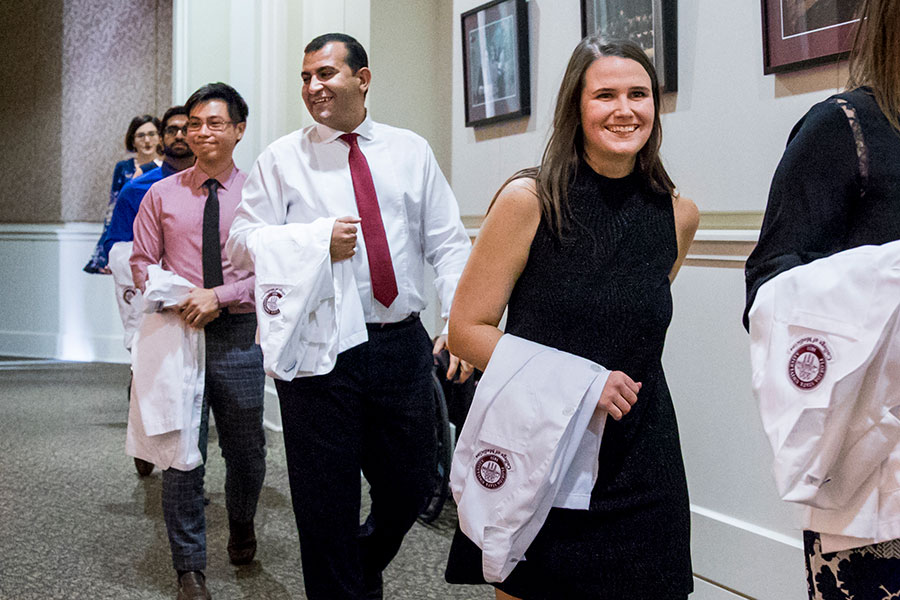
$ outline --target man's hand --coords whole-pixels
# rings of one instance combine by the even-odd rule
[[[619,370],[611,372],[603,389],[597,407],[607,411],[612,418],[618,421],[629,412],[631,408],[637,401],[637,395],[643,385],[639,382],[635,382],[627,375]]]
[[[186,299],[176,307],[182,319],[190,326],[198,329],[202,328],[220,315],[220,308],[218,300],[214,290],[197,287],[191,289]]]
[[[465,382],[472,374],[474,369],[470,363],[459,359],[456,355],[449,353],[449,363],[447,371],[446,378],[449,381],[453,380],[454,376],[459,368],[459,377],[457,381],[461,383]],[[447,335],[440,335],[435,341],[432,354],[437,355],[447,346]]]
[[[347,216],[336,219],[333,228],[330,246],[331,262],[337,262],[348,259],[355,255],[356,251],[357,228],[356,224],[360,223],[360,219],[354,217]]]

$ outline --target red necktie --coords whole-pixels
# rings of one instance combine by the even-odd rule
[[[388,308],[399,294],[390,253],[374,185],[368,163],[357,142],[358,133],[347,133],[339,137],[350,146],[349,157],[349,166],[365,243],[374,298]]]

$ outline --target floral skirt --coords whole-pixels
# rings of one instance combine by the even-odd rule
[[[819,533],[804,530],[804,546],[806,561],[807,581],[810,600],[900,600],[900,538],[867,546],[831,553],[822,553]]]

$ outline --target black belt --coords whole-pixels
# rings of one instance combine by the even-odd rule
[[[253,311],[241,313],[237,313],[229,312],[227,309],[222,311],[218,318],[216,320],[235,322],[247,322],[256,320],[256,313]]]
[[[419,312],[413,312],[401,321],[386,323],[366,323],[367,330],[374,331],[386,331],[406,327],[418,322],[419,320]]]

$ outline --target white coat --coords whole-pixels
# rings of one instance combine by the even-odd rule
[[[110,248],[108,264],[114,280],[117,304],[124,331],[124,345],[127,350],[131,350],[133,340],[141,321],[143,314],[143,296],[140,290],[134,286],[129,260],[132,252],[133,242],[117,242]]]
[[[484,375],[480,381],[453,457],[450,480],[451,489],[457,505],[461,531],[482,549],[484,578],[489,582],[503,581],[521,559],[543,524],[552,506],[587,508],[597,473],[596,465],[605,412],[597,411],[596,406],[609,374],[606,369],[585,359],[510,335],[503,335],[496,346]],[[587,468],[586,478],[580,471]]]
[[[126,442],[126,454],[154,463],[160,469],[174,468],[185,472],[201,465],[202,459],[198,446],[205,378],[205,337],[203,331],[189,327],[175,312],[162,310],[180,303],[194,285],[185,279],[152,264],[148,269],[148,279],[144,295],[146,312],[134,340],[132,351],[132,366],[133,376]]]
[[[263,354],[265,372],[273,378],[289,381],[294,378],[328,373],[333,369],[339,353],[368,340],[363,310],[350,260],[332,263],[329,247],[335,218],[321,218],[308,225],[289,224],[256,228],[247,235],[246,244],[254,263],[256,311],[259,326],[258,335]]]
[[[773,451],[776,484],[783,499],[806,506],[804,528],[822,533],[823,551],[830,552],[900,537],[900,317],[900,241],[878,246],[864,246],[841,252],[786,271],[761,286],[749,314],[753,389]]]

